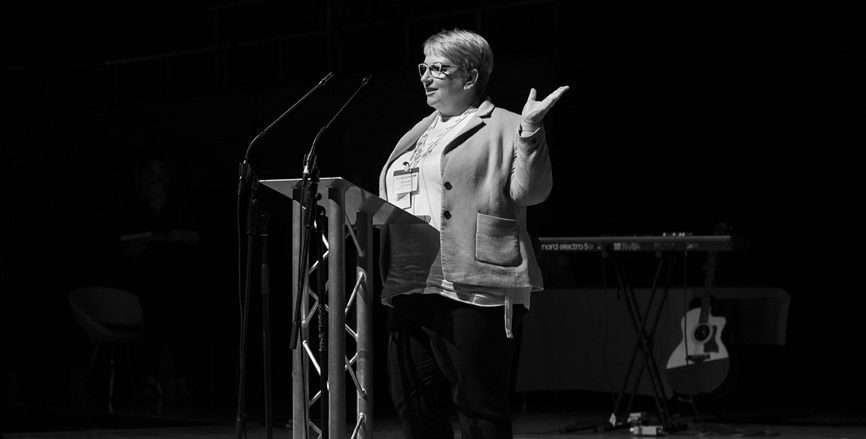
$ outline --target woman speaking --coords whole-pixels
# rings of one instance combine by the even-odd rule
[[[463,438],[512,438],[509,396],[509,383],[515,343],[512,334],[530,305],[530,293],[542,290],[542,279],[526,227],[526,207],[544,201],[552,189],[552,171],[542,119],[569,87],[560,87],[541,101],[532,88],[520,115],[495,106],[485,93],[493,69],[493,55],[487,40],[473,32],[457,29],[441,32],[428,38],[423,45],[424,61],[417,67],[427,104],[435,110],[402,136],[381,171],[379,182],[380,197],[429,223],[420,226],[392,225],[383,232],[383,304],[390,306],[388,353],[389,390],[407,438],[454,438],[450,420],[451,409],[457,410]]]

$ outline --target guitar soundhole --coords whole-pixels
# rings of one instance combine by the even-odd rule
[[[695,329],[694,334],[695,338],[698,343],[702,343],[706,341],[706,340],[711,334],[710,330],[709,325],[705,324],[699,324]]]

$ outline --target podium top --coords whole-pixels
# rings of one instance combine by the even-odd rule
[[[374,226],[381,226],[387,224],[427,224],[425,221],[388,202],[381,198],[340,177],[319,178],[317,190],[323,199],[328,199],[330,190],[340,191],[343,195],[343,208],[350,223],[354,224],[358,212],[371,215]],[[273,179],[269,180],[260,180],[261,184],[272,189],[297,202],[301,202],[301,187],[302,179]]]

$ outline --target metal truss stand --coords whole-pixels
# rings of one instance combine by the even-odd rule
[[[349,220],[344,204],[344,193],[341,188],[322,184],[326,192],[320,201],[325,209],[327,222],[327,233],[311,238],[322,241],[325,251],[308,272],[308,276],[315,270],[328,270],[325,291],[298,291],[297,283],[293,283],[293,302],[301,294],[301,319],[300,348],[293,351],[292,372],[293,396],[293,438],[305,438],[314,433],[318,437],[345,438],[348,425],[346,419],[347,371],[355,390],[356,418],[353,423],[351,438],[369,438],[372,430],[372,345],[371,341],[372,323],[372,224],[368,214],[356,211],[354,225]],[[327,316],[327,332],[318,336],[327,338],[327,365],[319,364],[311,346],[309,324],[325,312]],[[353,241],[356,254],[355,282],[349,291],[346,284],[346,236]],[[319,376],[325,376],[326,387],[310,395],[310,365]],[[327,418],[321,418],[319,426],[310,418],[310,409],[318,402],[326,405]],[[300,228],[301,205],[293,203],[293,236],[298,237],[303,232]],[[299,239],[293,239],[293,273],[298,273],[300,250]],[[354,340],[354,352],[347,351],[346,334]],[[348,324],[354,307],[355,329]],[[323,261],[327,262],[327,268],[318,265]]]
[[[311,282],[292,282],[292,303],[300,303],[300,339],[292,357],[293,438],[372,438],[373,372],[372,320],[375,294],[372,287],[373,253],[373,227],[394,223],[414,223],[422,221],[342,178],[321,178],[318,183],[319,205],[325,209],[327,233],[315,233],[311,239],[321,241],[323,252],[309,259],[318,261],[305,270],[306,276],[323,274],[320,262],[327,261],[327,280],[324,291],[313,291],[309,286]],[[301,263],[301,210],[300,179],[282,180],[265,180],[260,183],[293,199],[292,273],[297,273]],[[327,365],[320,364],[312,346],[310,323],[317,320],[321,313],[327,313],[327,332],[318,336],[327,338]],[[354,388],[355,418],[347,423],[347,377]],[[346,268],[347,248],[354,252],[355,272],[353,284],[348,286]],[[317,390],[311,388],[310,372],[326,378]],[[316,422],[310,414],[316,404],[324,415]],[[299,284],[308,286],[302,292]]]

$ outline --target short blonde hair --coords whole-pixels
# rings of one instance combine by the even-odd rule
[[[423,45],[423,55],[436,55],[444,57],[455,63],[468,74],[473,68],[478,70],[477,88],[479,97],[483,97],[493,69],[493,55],[491,47],[485,39],[479,34],[469,31],[456,28],[452,30],[444,30],[427,38]]]

